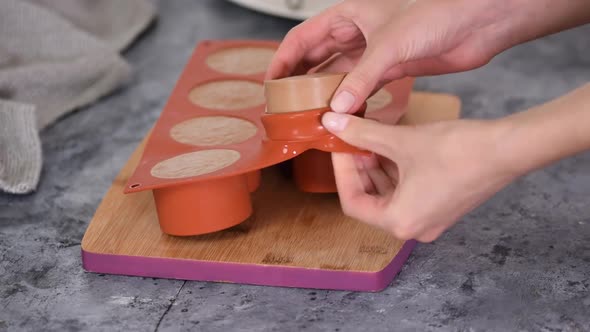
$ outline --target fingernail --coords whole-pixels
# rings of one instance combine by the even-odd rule
[[[349,120],[347,115],[335,113],[336,112],[326,112],[322,118],[322,123],[325,128],[332,132],[339,132],[345,129],[347,125]]]
[[[331,109],[335,112],[340,113],[346,113],[351,109],[355,102],[355,98],[354,95],[347,91],[342,91],[333,99],[330,105]]]

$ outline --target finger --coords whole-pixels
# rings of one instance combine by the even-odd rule
[[[435,57],[426,58],[408,62],[398,65],[399,70],[410,76],[425,76],[438,75],[465,71],[481,67],[488,63],[491,58],[489,54],[483,52],[481,47],[470,47],[464,44],[461,46],[449,51],[443,55]]]
[[[317,72],[336,72],[332,70],[323,70],[326,65],[331,62],[334,57],[341,53],[331,53],[331,51],[326,51],[325,55],[320,57],[315,57],[311,55],[305,55],[303,59],[298,63],[293,71],[287,74],[287,76],[303,75],[305,74]]]
[[[333,73],[337,73],[350,72],[355,66],[357,62],[356,60],[355,52],[351,53],[347,53],[345,54],[338,54],[321,63],[321,64],[314,68],[314,71],[323,72]],[[385,75],[385,79],[378,82],[373,91],[369,94],[369,98],[378,91],[385,85],[391,81],[389,78],[389,70]]]
[[[342,113],[351,113],[360,108],[384,77],[384,75],[388,70],[390,59],[388,59],[390,52],[384,49],[382,46],[372,48],[368,47],[353,70],[346,76],[336,91],[330,105],[335,112]]]
[[[322,125],[329,131],[344,141],[356,147],[376,153],[394,161],[398,150],[398,146],[402,146],[402,127],[383,124],[376,121],[362,118],[346,114],[341,114],[333,112],[326,112],[322,118]]]
[[[329,44],[325,41],[316,48],[309,51],[299,62],[291,73],[288,73],[289,76],[297,75],[301,75],[309,73],[318,72],[324,72],[323,68],[329,65],[339,54],[334,48],[322,44]]]
[[[265,79],[269,80],[283,77],[292,73],[304,57],[306,53],[315,48],[322,45],[322,42],[329,36],[330,28],[330,18],[331,12],[327,10],[305,21],[289,31],[281,43],[274,56],[267,70]]]
[[[383,204],[379,197],[367,194],[358,172],[357,167],[351,154],[341,153],[332,153],[332,159],[337,187],[341,205],[345,214],[351,217],[373,224],[379,224],[382,218]]]
[[[343,59],[349,59],[361,55],[364,48],[358,45],[342,43],[337,41],[332,38],[328,38],[322,42],[322,44],[306,53],[301,61],[306,64],[304,65],[317,69],[314,71],[331,72],[349,72],[352,67],[350,64],[348,67],[342,66],[340,69],[328,68],[334,66],[334,62],[339,62]]]
[[[354,155],[346,153],[332,153],[332,160],[337,187],[339,189],[344,189],[348,192],[365,192],[365,182],[362,180],[361,175],[358,170],[358,166],[355,160]]]
[[[444,233],[445,227],[433,227],[435,228],[426,231],[416,236],[415,239],[420,242],[427,243],[433,242],[434,241],[438,238]]]
[[[357,55],[359,56],[362,54],[362,50],[358,50],[360,51],[355,51],[343,53],[339,53],[333,56],[320,64],[316,69],[316,71],[323,72],[348,72],[352,70],[358,61],[356,53],[361,53]]]
[[[392,179],[389,177],[381,166],[376,156],[372,155],[373,156],[359,156],[362,160],[364,167],[365,171],[370,179],[378,194],[382,196],[386,196],[392,192],[394,188],[393,186]]]
[[[338,54],[345,53],[350,56],[358,52],[361,54],[364,49],[364,38],[362,43],[358,42],[343,43],[332,38],[328,34],[325,38],[318,42],[316,46],[308,49],[305,53],[303,53],[293,69],[289,67],[282,67],[283,73],[275,74],[272,62],[270,68],[267,72],[267,79],[289,76],[306,74],[311,70],[321,68],[330,62],[331,58]],[[341,71],[349,72],[350,68]],[[326,71],[321,69],[316,71]]]
[[[399,170],[397,164],[385,158],[380,156],[378,160],[382,168],[390,179],[394,187],[398,185],[399,179]]]
[[[369,194],[373,194],[377,193],[377,190],[374,184],[365,168],[363,160],[363,156],[357,155],[353,155],[353,156],[358,173],[361,180],[365,189],[365,192]]]

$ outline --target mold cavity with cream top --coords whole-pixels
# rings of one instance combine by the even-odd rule
[[[383,89],[381,89],[368,99],[367,100],[367,107],[366,112],[368,113],[370,112],[379,110],[390,104],[392,101],[392,95],[387,91]]]
[[[233,110],[244,109],[261,105],[265,102],[264,95],[263,86],[259,83],[243,80],[226,80],[222,81],[215,81],[199,85],[189,92],[189,100],[194,104],[203,107],[215,110]]]
[[[224,145],[241,143],[254,136],[257,132],[257,127],[249,121],[237,118],[224,116],[209,116],[207,117],[201,117],[188,120],[174,126],[170,132],[170,136],[178,142],[185,144],[201,146]]]
[[[249,75],[261,73],[265,72],[270,63],[275,52],[275,49],[260,47],[241,47],[236,48],[230,48],[221,50],[210,55],[206,60],[207,65],[211,68],[219,72],[228,74]]]
[[[151,169],[151,175],[158,178],[169,179],[176,179],[202,175],[214,172],[220,170],[233,164],[240,159],[240,153],[234,150],[222,149],[214,149],[212,150],[206,150],[188,153],[180,155],[174,157],[160,162]]]

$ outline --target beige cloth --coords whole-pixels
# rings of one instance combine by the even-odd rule
[[[104,96],[126,82],[131,74],[130,68],[120,54],[153,20],[155,13],[154,5],[147,0],[0,0],[0,191],[18,194],[28,193],[36,189],[42,166],[42,155],[38,131],[68,112],[86,105]]]

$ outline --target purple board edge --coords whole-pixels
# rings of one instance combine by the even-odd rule
[[[284,287],[322,289],[377,292],[386,288],[401,269],[415,246],[417,241],[406,241],[396,256],[383,270],[375,272],[358,272],[338,270],[328,270],[266,265],[256,265],[168,258],[120,255],[95,253],[85,251],[82,247],[82,257],[83,267],[86,271],[99,273],[186,280],[222,282]]]

